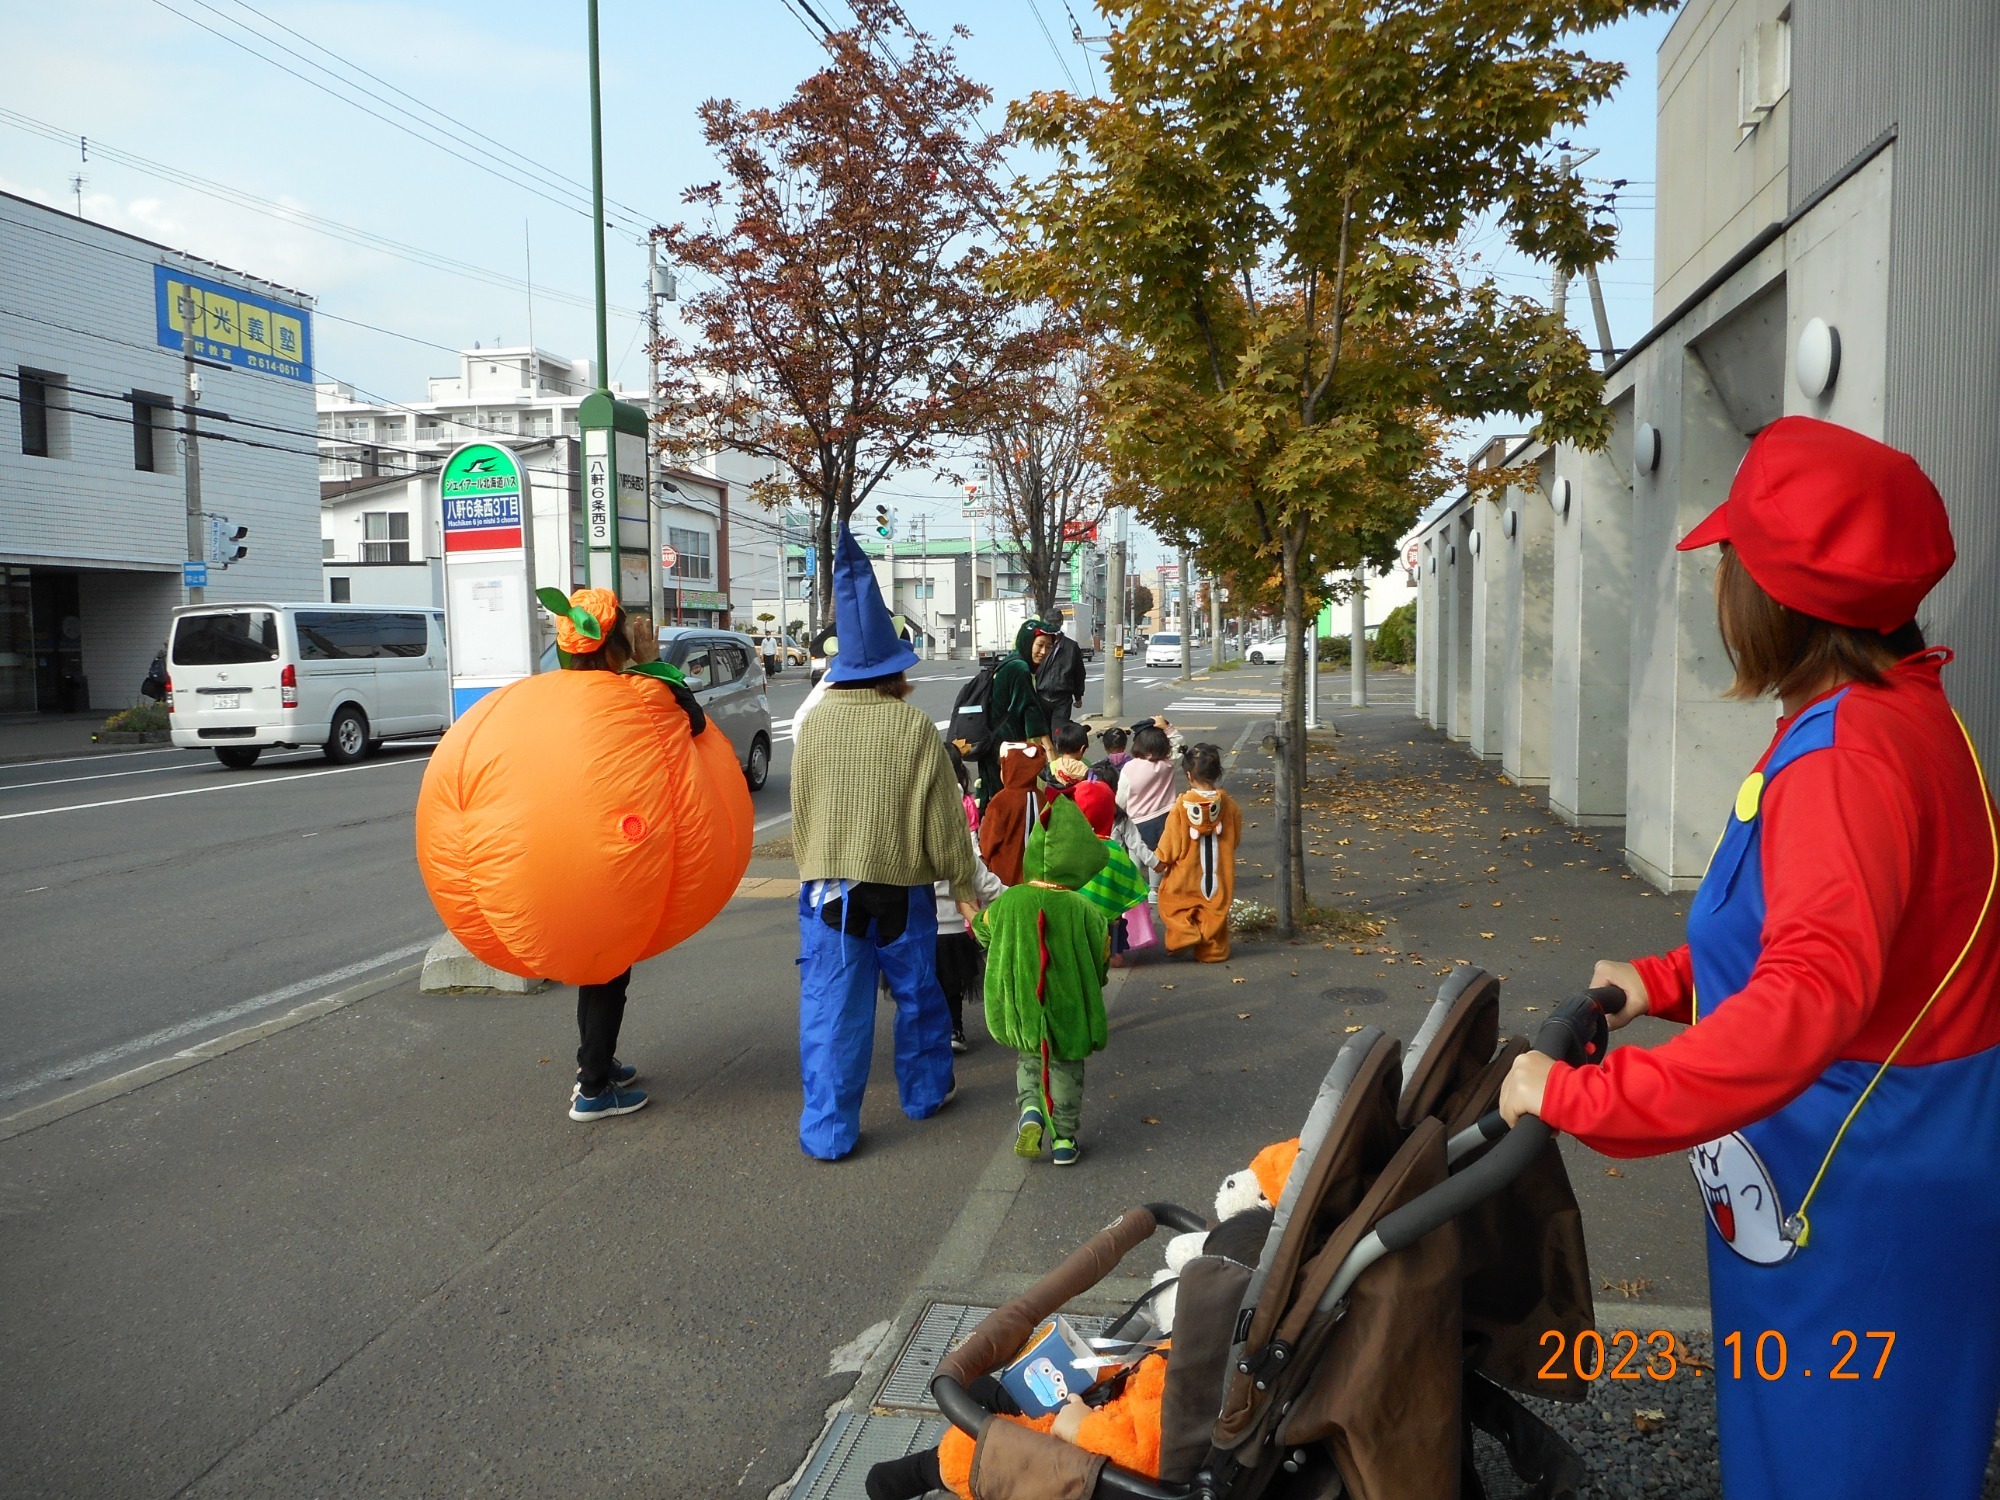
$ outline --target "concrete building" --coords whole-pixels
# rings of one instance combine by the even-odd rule
[[[1527,786],[1546,786],[1552,813],[1574,823],[1620,825],[1630,866],[1662,889],[1697,885],[1739,782],[1770,737],[1773,706],[1725,701],[1732,675],[1714,622],[1714,551],[1678,554],[1673,543],[1725,496],[1750,437],[1783,414],[1806,414],[1844,424],[1912,453],[1937,483],[1952,517],[1960,559],[1921,617],[1930,638],[1964,652],[1945,680],[1985,756],[2000,743],[2000,344],[2000,287],[1987,248],[2000,241],[2000,117],[1992,107],[1991,59],[2000,55],[2000,9],[1970,0],[1916,8],[1859,0],[1689,0],[1660,47],[1654,325],[1606,377],[1614,436],[1603,453],[1505,443],[1504,462],[1533,470],[1533,484],[1465,492],[1427,517],[1420,533],[1418,713]]]
[[[0,714],[114,709],[132,704],[152,657],[165,640],[171,610],[186,601],[182,565],[189,559],[183,328],[191,318],[200,383],[198,407],[199,508],[249,529],[243,561],[209,568],[206,599],[312,600],[321,597],[313,537],[317,504],[313,444],[312,299],[304,294],[20,197],[0,193],[0,266],[5,266],[5,306],[0,308]]]

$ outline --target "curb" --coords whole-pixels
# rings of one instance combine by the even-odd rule
[[[300,1005],[276,1017],[232,1031],[169,1056],[113,1076],[0,1119],[0,1143],[7,1142],[232,1053],[237,1050],[386,991],[419,975],[422,964],[414,963]]]

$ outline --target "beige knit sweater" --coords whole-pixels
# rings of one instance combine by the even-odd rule
[[[974,900],[975,863],[960,791],[938,730],[918,708],[868,689],[830,690],[798,726],[791,776],[794,848],[801,880],[836,879],[911,887],[947,881],[955,899]]]

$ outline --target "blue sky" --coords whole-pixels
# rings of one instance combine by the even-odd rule
[[[525,0],[435,0],[70,0],[15,12],[8,27],[16,64],[0,112],[0,188],[74,210],[77,172],[87,216],[314,294],[321,312],[315,331],[322,374],[399,401],[423,394],[425,376],[455,372],[451,351],[476,341],[525,342],[530,310],[525,292],[452,269],[432,268],[193,188],[186,177],[225,187],[518,279],[532,245],[534,341],[577,358],[591,353],[589,215],[566,202],[574,188],[543,179],[542,194],[490,174],[286,73],[313,71],[277,44],[326,62],[314,42],[379,76],[356,83],[407,108],[426,106],[530,159],[551,177],[587,185],[589,159],[583,4]],[[825,56],[783,0],[697,6],[600,0],[608,196],[647,223],[679,218],[681,190],[714,174],[693,111],[707,97],[775,104]],[[1652,15],[1594,34],[1584,45],[1628,65],[1628,81],[1574,140],[1602,153],[1582,170],[1591,177],[1630,179],[1620,259],[1601,270],[1615,343],[1629,344],[1650,325],[1655,50],[1671,18]],[[1090,87],[1097,50],[1071,40],[1072,13],[1089,36],[1105,28],[1086,0],[905,0],[915,21],[935,33],[961,22],[973,33],[958,45],[964,69],[996,92],[987,123],[997,125],[1007,100],[1038,88]],[[643,305],[644,250],[630,232],[608,242],[609,302],[633,310]],[[941,533],[957,525],[958,501],[945,487],[912,475],[895,482],[903,515],[933,514]],[[614,315],[609,338],[614,374],[628,386],[644,382],[645,362],[635,317]],[[1509,287],[1546,292],[1546,273],[1509,252],[1490,261]],[[1588,337],[1591,313],[1580,285],[1570,296],[1571,318]],[[106,155],[106,149],[167,167],[183,181]],[[842,0],[811,0],[836,25],[848,16]],[[276,60],[259,60],[226,39],[233,36]],[[21,116],[54,130],[57,140],[22,126]],[[476,138],[463,157],[502,148]],[[81,163],[76,135],[96,143]],[[529,175],[510,157],[508,177]]]

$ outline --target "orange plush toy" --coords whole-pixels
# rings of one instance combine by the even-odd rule
[[[577,985],[607,984],[637,962],[669,949],[708,923],[731,898],[747,866],[754,818],[745,778],[727,736],[703,717],[675,668],[652,661],[613,671],[560,671],[532,676],[487,695],[452,726],[429,761],[415,817],[421,877],[444,923],[475,957],[507,973]],[[606,591],[580,589],[570,601],[546,589],[560,603],[558,638],[566,653],[594,645],[618,604]]]

